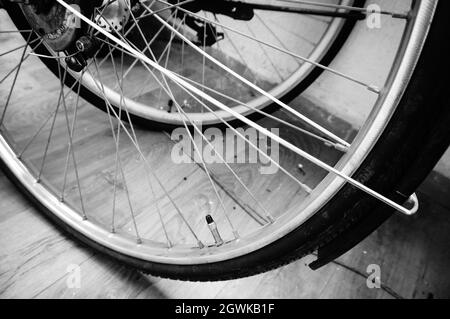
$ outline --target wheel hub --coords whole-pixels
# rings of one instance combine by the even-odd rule
[[[108,32],[119,31],[126,25],[129,19],[130,15],[130,0],[117,0],[113,2],[108,4],[109,0],[104,0],[102,4],[106,6],[101,15],[100,14],[96,15],[95,21],[97,24]]]
[[[20,4],[22,10],[31,27],[37,32],[54,51],[62,51],[66,49],[76,40],[80,26],[78,19],[70,12],[53,0],[48,0],[44,1],[30,1]],[[80,10],[80,0],[68,0],[67,3]]]
[[[42,37],[52,50],[59,52],[69,49],[78,39],[86,34],[82,22],[71,12],[59,4],[54,0],[44,0],[42,1],[34,0],[22,1],[20,5],[22,10],[31,27]],[[113,2],[106,0],[85,1],[79,0],[66,0],[65,2],[86,16],[95,16],[94,21],[108,32],[119,31],[126,25],[130,16],[129,8],[130,4],[130,0],[117,0]],[[95,7],[105,6],[102,9],[102,14],[94,14]]]

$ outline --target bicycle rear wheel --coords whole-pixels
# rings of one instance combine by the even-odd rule
[[[229,18],[206,11],[195,12],[183,8],[164,11],[164,1],[152,1],[153,9],[161,11],[163,21],[151,17],[145,8],[134,8],[133,14],[127,18],[127,25],[123,30],[123,36],[150,58],[155,58],[161,65],[185,77],[198,87],[213,95],[240,114],[258,119],[281,107],[255,88],[259,88],[285,104],[300,94],[323,73],[323,69],[296,57],[300,56],[309,61],[315,61],[327,67],[345,43],[355,24],[362,16],[355,15],[348,18],[313,18],[300,14],[270,10],[255,10],[254,17],[249,21]],[[121,98],[125,97],[129,113],[135,122],[153,129],[171,129],[184,125],[178,116],[171,97],[159,87],[158,79],[145,75],[148,71],[138,60],[126,56],[122,64],[124,68],[124,92],[120,92],[114,77],[102,79],[106,97],[116,110],[120,108]],[[216,114],[212,115],[188,95],[176,87],[170,87],[177,101],[194,120],[202,122],[204,126],[222,124],[222,120],[230,121],[237,120],[228,113],[215,109]],[[95,106],[106,112],[103,94],[94,83],[95,77],[85,73],[81,81],[80,96]],[[113,72],[111,55],[119,56],[117,47],[102,37],[102,48],[98,65],[100,71],[107,74]],[[224,66],[237,73],[256,87],[250,89],[194,49],[202,49]],[[20,9],[12,7],[9,14],[18,29],[25,30],[31,28]],[[36,53],[45,56],[57,56],[49,46],[42,45],[32,36],[30,45]],[[59,67],[65,67],[64,59],[41,58],[42,62],[58,77]],[[65,77],[65,84],[74,89],[80,74],[69,69]],[[366,0],[346,1],[334,1],[344,6],[351,5],[360,9]],[[186,23],[187,18],[196,19],[196,23],[205,23],[200,30],[194,30]],[[103,28],[112,29],[108,25],[119,18],[104,18]],[[131,12],[132,3],[123,0],[118,2],[130,6]],[[210,40],[211,36],[219,34],[218,39]],[[186,36],[185,40],[179,39],[179,34]],[[186,41],[196,43],[195,47],[189,45]],[[91,64],[91,69],[94,74],[96,69]],[[197,35],[195,40],[192,34]]]

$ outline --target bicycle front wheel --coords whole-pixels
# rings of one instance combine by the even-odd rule
[[[225,279],[253,274],[273,268],[325,245],[348,229],[368,218],[375,219],[374,226],[389,213],[385,203],[404,211],[400,204],[407,199],[448,141],[448,109],[443,94],[446,83],[429,83],[430,74],[449,64],[434,65],[446,51],[441,39],[449,29],[445,13],[449,3],[442,1],[403,1],[384,5],[385,19],[398,21],[395,27],[399,44],[382,82],[370,81],[370,65],[364,78],[360,79],[340,69],[326,67],[315,61],[308,62],[331,74],[334,82],[345,81],[366,92],[373,105],[356,137],[344,136],[332,123],[325,126],[302,114],[302,109],[287,105],[269,93],[265,97],[284,109],[256,123],[230,107],[211,86],[192,83],[188,76],[175,72],[155,56],[146,56],[135,42],[125,36],[126,30],[105,30],[94,17],[69,11],[82,19],[86,32],[114,46],[116,52],[98,50],[81,71],[73,88],[65,86],[67,76],[76,74],[63,64],[58,69],[59,80],[34,82],[28,94],[24,74],[35,74],[38,63],[36,46],[30,53],[30,41],[36,41],[41,46],[48,45],[44,36],[31,37],[40,30],[4,30],[0,33],[11,46],[0,57],[9,60],[15,53],[19,60],[3,75],[1,95],[6,97],[1,120],[0,159],[6,172],[48,215],[81,240],[109,255],[153,274],[174,278],[197,280]],[[127,87],[126,64],[137,60],[145,67],[145,77],[136,70],[128,74],[139,79],[154,78],[161,92],[169,96],[182,127],[167,137],[164,133],[156,133],[134,125],[126,92],[134,90],[134,85]],[[100,112],[81,99],[79,92],[85,87],[84,76],[88,76],[103,100],[106,113]],[[214,116],[228,129],[225,133],[215,128],[204,131],[196,114]],[[201,107],[204,113],[190,112],[179,102],[187,96]],[[249,125],[246,129],[236,129],[219,115],[226,114]],[[362,21],[353,41],[364,41],[371,30]],[[121,94],[117,105],[113,105],[108,90],[113,82]],[[163,16],[147,5],[145,13],[161,18],[161,23],[174,34],[172,25],[163,23]],[[193,43],[190,47],[206,59],[210,58],[209,50]],[[356,7],[343,7],[338,5],[338,11],[369,13]],[[240,101],[239,90],[234,90],[235,100],[251,109],[248,101]],[[108,73],[98,65],[104,58],[111,65]],[[14,46],[21,33],[29,42]],[[422,101],[431,100],[435,106],[430,112]],[[58,0],[59,8],[70,10],[67,2]],[[183,35],[174,33],[187,45],[192,42]],[[8,12],[11,16],[16,5],[6,4]],[[374,42],[368,50],[380,50]],[[420,166],[410,158],[423,159]],[[69,56],[58,53],[58,61]],[[184,95],[177,98],[175,88]],[[29,102],[30,96],[36,101],[32,106]],[[54,54],[42,58],[55,59]],[[235,76],[243,85],[248,83]],[[39,76],[46,76],[39,68]],[[419,149],[417,143],[427,146]]]

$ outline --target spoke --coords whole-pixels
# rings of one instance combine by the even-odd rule
[[[69,55],[60,56],[48,55],[36,54],[38,53],[31,52],[30,55],[35,56],[41,58],[51,59],[60,60],[64,60],[68,58],[70,58],[76,56],[79,52],[74,53]]]
[[[289,6],[291,7],[277,5],[267,4],[268,3],[261,4],[255,3],[249,2],[251,3],[246,3],[255,10],[274,11],[297,14],[298,14],[327,17],[363,20],[366,16],[360,12],[352,11],[346,12],[348,11],[319,10],[321,9],[311,9]]]
[[[11,99],[17,80],[19,74],[22,66],[25,59],[25,55],[27,50],[28,45],[29,45],[32,34],[30,33],[29,37],[28,35],[27,43],[24,48],[14,77],[9,93],[6,100],[5,106],[0,119],[0,126],[2,125]]]
[[[115,167],[113,193],[113,204],[112,213],[111,228],[111,232],[115,234],[115,223],[116,207],[117,189],[118,173],[120,156],[119,152],[120,140],[120,135],[121,131],[120,129],[120,125],[118,125],[116,137],[116,142]],[[119,113],[119,117],[123,116],[122,115],[122,97],[120,101]],[[109,113],[108,116],[110,116]]]
[[[202,84],[205,85],[205,72],[206,62],[206,58],[203,54],[202,59]],[[203,51],[207,52],[206,51],[206,25],[204,25],[203,28]],[[201,109],[202,114],[204,110],[203,108],[202,108]]]
[[[182,42],[181,55],[181,64],[182,68],[184,66],[184,62],[185,48],[185,43],[184,41],[180,41]],[[184,21],[182,25],[182,28],[185,28],[186,27],[186,23],[184,18]]]
[[[369,14],[374,13],[366,8],[362,8],[350,6],[333,4],[324,3],[308,1],[292,0],[278,0],[278,1],[282,2],[297,3],[295,4],[314,6],[331,8],[336,9],[344,9],[346,10],[360,12],[365,14]],[[408,13],[401,13],[390,11],[381,10],[379,13],[385,15],[389,15],[393,17],[394,18],[398,18],[405,19],[409,17]]]
[[[33,30],[0,30],[0,34],[15,33],[24,33],[33,32]]]

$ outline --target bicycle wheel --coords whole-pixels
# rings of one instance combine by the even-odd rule
[[[355,13],[344,19],[338,17],[310,19],[297,19],[298,14],[281,11],[278,7],[256,10],[252,19],[237,11],[234,18],[206,10],[198,12],[189,6],[164,11],[165,1],[151,2],[155,10],[160,10],[164,21],[176,27],[169,34],[162,23],[148,14],[145,9],[137,7],[131,2],[122,0],[110,3],[109,7],[118,2],[124,8],[129,7],[133,14],[129,16],[123,11],[109,10],[126,20],[123,36],[150,58],[154,58],[165,67],[186,77],[198,86],[208,87],[219,98],[231,90],[237,91],[233,94],[235,100],[220,99],[241,114],[258,119],[280,107],[257,89],[261,89],[285,103],[301,94],[324,70],[295,57],[300,56],[325,66],[329,64],[345,42],[354,25],[363,15]],[[183,125],[178,116],[171,112],[176,110],[170,96],[160,89],[156,79],[147,76],[146,81],[132,75],[148,71],[137,60],[125,61],[126,94],[125,99],[131,116],[136,122],[154,129],[169,129]],[[181,105],[194,118],[206,125],[222,124],[221,119],[232,121],[234,117],[225,112],[212,116],[197,102],[173,86],[173,94],[183,100]],[[246,88],[240,81],[222,73],[218,67],[183,41],[174,36],[177,31],[226,67],[238,73],[257,88]],[[88,74],[84,74],[79,95],[105,112],[104,98]],[[104,79],[106,98],[118,110],[122,95],[115,82]],[[10,16],[19,30],[31,29],[21,10],[11,8]],[[103,73],[112,67],[108,58],[111,53],[106,47],[111,45],[112,51],[116,50],[110,43],[102,42],[104,58],[99,60],[98,66]],[[60,63],[64,66],[64,60],[42,58],[43,63],[57,76]],[[38,54],[46,56],[57,54],[47,46],[38,46],[33,36],[31,46]],[[79,75],[69,68],[65,81],[66,86],[74,87]],[[118,18],[112,14],[109,18],[101,19],[103,28],[109,30]],[[340,1],[340,5],[363,6],[365,0],[347,1]],[[287,27],[304,31],[292,33]],[[235,98],[247,103],[244,107],[237,102]],[[289,24],[279,25],[282,20],[288,20]],[[270,36],[270,42],[260,40]],[[255,60],[254,52],[259,52]]]
[[[1,58],[17,53],[19,60],[3,77],[1,94],[6,96],[1,119],[0,156],[5,173],[50,217],[72,234],[93,247],[121,261],[156,275],[189,280],[211,280],[233,278],[259,273],[293,260],[319,248],[331,250],[330,256],[345,246],[326,246],[344,237],[351,243],[376,227],[393,212],[388,206],[409,213],[402,205],[449,144],[449,113],[444,81],[429,81],[432,76],[447,69],[445,36],[449,31],[447,18],[448,1],[413,1],[382,3],[387,20],[398,20],[398,49],[382,82],[371,84],[370,71],[365,81],[313,61],[307,62],[332,74],[334,81],[349,81],[372,96],[373,106],[355,138],[343,138],[332,124],[325,128],[270,94],[264,96],[283,108],[283,112],[275,113],[256,123],[222,102],[218,96],[235,102],[240,100],[238,89],[220,96],[207,84],[196,87],[187,77],[167,69],[163,63],[144,55],[134,43],[119,32],[105,30],[95,18],[91,19],[58,0],[59,4],[81,19],[85,28],[117,48],[119,54],[107,54],[111,68],[108,73],[97,66],[103,57],[91,58],[91,66],[79,73],[78,80],[86,74],[97,75],[93,83],[102,95],[107,113],[99,112],[80,99],[81,85],[75,84],[75,93],[63,84],[69,72],[66,66],[58,67],[59,82],[41,81],[42,89],[47,88],[45,96],[34,91],[27,93],[26,79],[20,77],[21,72],[34,72],[38,59],[30,53],[28,44],[6,49]],[[127,55],[139,60],[172,101],[183,127],[172,132],[172,140],[165,135],[134,127],[125,94],[114,106],[107,92],[108,80],[126,92],[125,65]],[[203,131],[195,112],[186,112],[182,106],[185,95],[198,103],[209,116],[215,116],[226,126],[231,137],[214,128]],[[218,109],[247,124],[247,130],[233,128],[219,113]],[[199,53],[205,51],[167,24],[166,28]],[[3,30],[0,34],[11,40],[16,33],[25,33],[29,42],[34,30]],[[342,13],[357,12],[370,14],[364,9],[331,5]],[[355,41],[365,39],[369,31],[362,21]],[[159,16],[150,6],[143,6],[148,15]],[[35,105],[25,104],[27,95],[35,98]],[[231,156],[223,151],[233,140]],[[40,99],[47,100],[54,95],[54,103],[39,103]],[[179,89],[183,96],[175,95],[173,88]],[[369,50],[379,50],[375,42]],[[11,4],[5,4],[10,14]]]

